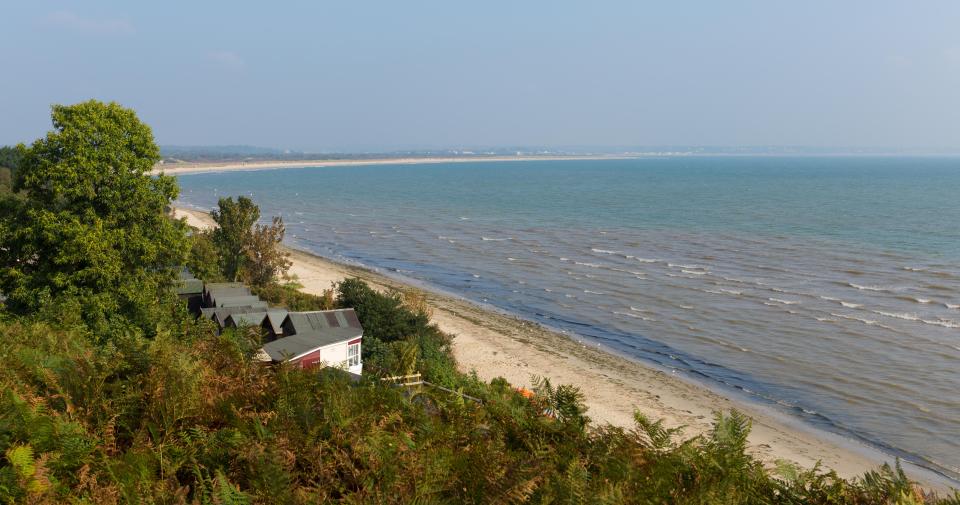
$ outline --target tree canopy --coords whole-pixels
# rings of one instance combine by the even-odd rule
[[[182,263],[186,253],[185,224],[166,217],[166,209],[179,192],[174,177],[149,175],[160,155],[149,127],[141,122],[133,111],[118,104],[93,100],[73,105],[55,105],[52,109],[53,129],[22,152],[15,185],[22,198],[3,200],[0,222],[0,289],[7,297],[8,309],[21,313],[32,313],[51,303],[70,300],[89,324],[124,320],[149,328],[149,313],[158,298],[165,295],[175,276],[171,267]]]
[[[249,242],[253,228],[260,216],[259,207],[250,199],[244,196],[239,196],[235,202],[232,197],[220,198],[218,202],[218,208],[211,213],[213,220],[217,223],[218,227],[214,229],[212,239],[219,252],[221,260],[221,269],[224,276],[231,281],[235,281],[239,279],[242,273],[242,268],[246,259],[245,248]]]

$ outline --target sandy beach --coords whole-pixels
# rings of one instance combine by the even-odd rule
[[[615,355],[536,324],[480,306],[464,299],[428,291],[427,300],[433,311],[433,319],[444,331],[454,335],[454,351],[462,371],[475,371],[484,381],[501,376],[516,385],[529,387],[533,375],[549,377],[555,384],[574,384],[585,393],[589,416],[597,423],[607,423],[628,428],[633,426],[633,412],[637,409],[653,419],[664,419],[669,426],[682,426],[687,437],[709,431],[714,412],[738,409],[752,417],[751,451],[766,464],[772,466],[779,460],[789,460],[809,469],[818,461],[844,477],[853,477],[893,459],[859,442],[836,435],[811,429],[801,422],[757,404],[723,395],[682,376]],[[293,265],[290,271],[309,293],[319,294],[344,278],[358,277],[380,290],[411,288],[395,279],[368,269],[334,262],[305,252],[289,249]],[[196,228],[207,228],[214,224],[207,213],[177,207],[174,214]],[[947,481],[921,468],[906,467],[912,477],[932,488],[946,489]]]
[[[209,162],[195,163],[191,162],[159,164],[153,169],[152,174],[180,175],[184,174],[230,171],[277,169],[301,167],[306,168],[362,166],[367,165],[399,165],[453,163],[495,162],[512,161],[546,161],[569,160],[626,159],[634,158],[630,156],[614,155],[604,156],[530,156],[443,157],[422,157],[334,160],[272,161],[236,162]]]

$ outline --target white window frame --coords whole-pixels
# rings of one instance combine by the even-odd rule
[[[353,344],[348,344],[347,355],[348,359],[347,361],[348,367],[359,365],[361,361],[360,350],[360,342]]]

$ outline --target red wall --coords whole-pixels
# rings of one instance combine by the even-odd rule
[[[320,360],[321,356],[320,350],[318,350],[306,355],[297,360],[297,364],[302,368],[309,368],[313,366],[317,365]]]

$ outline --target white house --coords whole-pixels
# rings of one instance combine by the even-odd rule
[[[276,338],[264,344],[258,355],[259,360],[267,362],[290,362],[303,368],[318,366],[328,366],[341,368],[358,375],[362,373],[361,344],[363,330],[353,309],[288,313],[279,325],[282,332],[268,331],[268,338]],[[276,323],[269,323],[271,318],[266,318],[263,324],[273,327]]]

